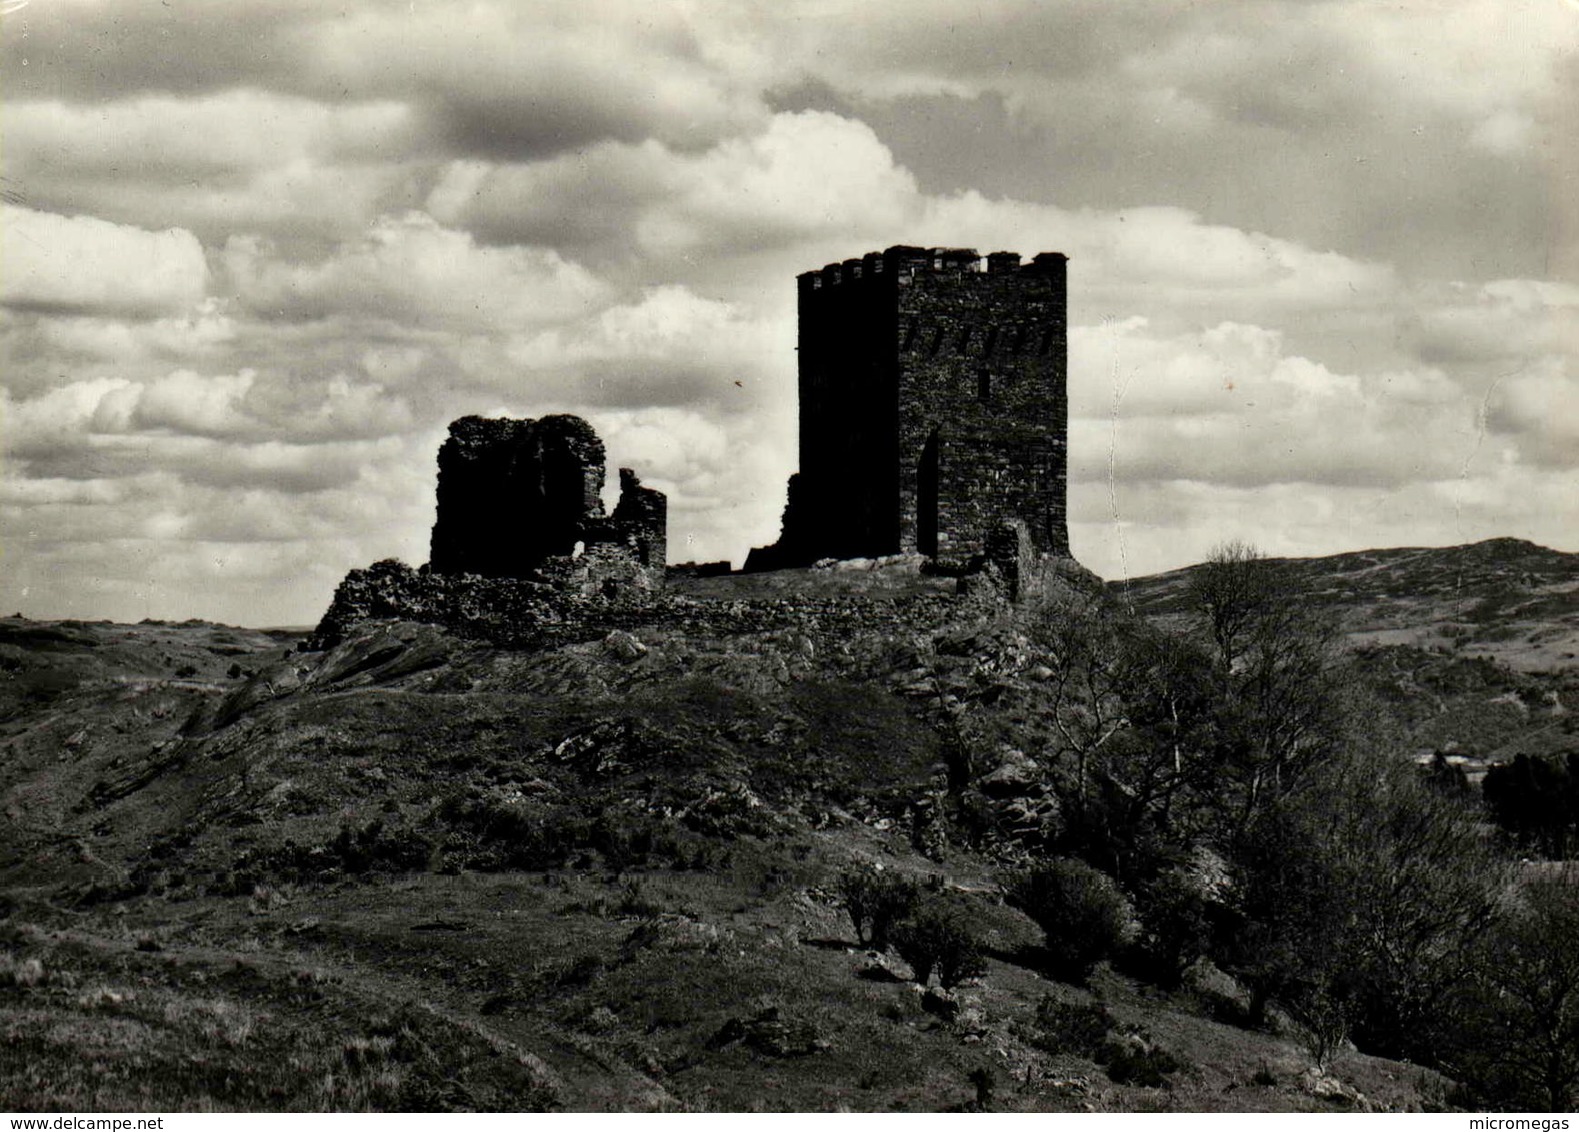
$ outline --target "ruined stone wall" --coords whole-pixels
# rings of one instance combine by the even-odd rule
[[[633,470],[622,467],[619,471],[621,489],[620,496],[612,516],[611,525],[615,538],[630,548],[639,565],[662,570],[665,566],[667,550],[667,499],[663,493],[642,486]]]
[[[588,422],[576,416],[561,415],[532,420],[465,418],[455,421],[439,453],[438,512],[432,535],[429,569],[435,574],[546,580],[562,590],[587,593],[627,586],[648,590],[662,583],[666,548],[666,497],[642,485],[631,469],[620,469],[621,495],[613,515],[605,515],[600,493],[605,479],[604,446]]]
[[[989,533],[1007,520],[1024,520],[1038,552],[1068,555],[1065,497],[1067,458],[1067,320],[1065,256],[1045,252],[1023,267],[1017,253],[992,253],[984,264],[973,250],[897,246],[799,277],[800,468],[779,545],[755,557],[763,565],[805,564],[824,557],[843,558],[921,552],[951,566],[980,561]]]
[[[935,625],[952,616],[956,607],[953,595],[927,594],[880,601],[860,596],[799,596],[784,599],[696,600],[655,591],[581,595],[544,581],[441,574],[388,560],[349,573],[337,589],[330,607],[306,643],[310,649],[332,648],[370,620],[407,620],[443,626],[465,637],[513,647],[540,647],[595,640],[614,630],[669,629],[721,637],[792,630],[815,638],[831,652],[847,645],[853,634],[876,631],[896,638]]]
[[[437,519],[431,536],[430,567],[438,573],[512,577],[526,576],[550,557],[572,554],[587,519],[602,516],[601,490],[605,474],[604,445],[587,422],[575,416],[551,416],[536,420],[462,418],[454,422],[438,456]]]

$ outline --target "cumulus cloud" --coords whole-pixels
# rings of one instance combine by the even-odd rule
[[[547,155],[606,138],[633,140],[649,137],[680,143],[711,140],[752,118],[759,107],[753,87],[709,55],[685,12],[627,0],[600,4],[592,17],[577,0],[551,0],[524,8],[513,4],[474,4],[462,14],[446,8],[364,8],[342,20],[326,21],[316,30],[308,62],[316,83],[408,98],[415,87],[417,100],[450,147],[466,154],[500,157]]]
[[[1278,483],[1393,489],[1414,481],[1451,479],[1480,446],[1478,404],[1441,372],[1428,369],[1362,375],[1338,373],[1309,359],[1284,353],[1281,334],[1263,328],[1226,323],[1186,337],[1153,337],[1139,320],[1101,330],[1084,329],[1073,336],[1071,475],[1084,480],[1160,481],[1191,480],[1239,488]]]
[[[762,302],[766,293],[792,296],[786,281],[796,272],[889,243],[912,242],[1064,251],[1074,257],[1084,312],[1136,309],[1137,303],[1197,316],[1202,309],[1236,309],[1247,319],[1274,307],[1281,312],[1365,307],[1390,298],[1399,284],[1391,266],[1312,249],[1293,241],[1207,222],[1187,209],[1156,207],[1121,210],[1067,209],[1051,204],[989,198],[973,191],[943,195],[926,194],[868,126],[823,110],[776,114],[756,138],[729,140],[699,154],[676,153],[651,142],[636,146],[609,143],[582,154],[529,165],[456,164],[449,167],[426,203],[445,223],[479,230],[495,241],[548,239],[555,232],[615,272],[633,257],[715,284],[703,265],[723,261],[736,264],[732,294]]]
[[[428,202],[446,221],[476,227],[496,239],[540,239],[567,226],[569,238],[603,242],[602,253],[639,253],[670,259],[734,253],[745,244],[759,251],[821,236],[891,229],[920,203],[914,177],[899,166],[871,129],[860,122],[819,111],[774,114],[759,133],[725,140],[697,153],[678,152],[652,140],[638,144],[606,143],[576,155],[528,165],[463,163],[451,166]]]
[[[187,98],[251,89],[319,99],[395,99],[410,103],[445,147],[459,152],[521,156],[561,150],[606,137],[710,140],[751,116],[760,106],[746,63],[711,34],[704,14],[624,0],[605,0],[593,10],[571,0],[541,0],[527,7],[501,0],[455,5],[361,0],[328,8],[312,0],[259,0],[243,5],[207,2],[184,5],[179,12],[82,0],[59,0],[21,17],[29,36],[7,36],[3,68],[12,97],[63,91],[73,97],[112,100],[175,94]]]
[[[467,233],[444,229],[424,213],[414,212],[379,219],[361,240],[339,247],[327,260],[297,265],[275,254],[269,243],[252,237],[235,237],[226,244],[223,259],[227,280],[238,301],[259,317],[301,320],[343,312],[429,326],[496,328],[558,321],[589,310],[601,295],[601,285],[591,274],[549,249],[526,247],[480,247]]]
[[[0,263],[4,264],[4,287],[0,300],[6,308],[79,314],[97,312],[148,316],[181,312],[201,300],[207,289],[208,273],[202,247],[193,234],[177,229],[153,231],[84,216],[66,217],[6,204],[0,206]]]
[[[1490,430],[1515,444],[1535,463],[1557,468],[1572,468],[1579,448],[1579,375],[1565,358],[1549,357],[1536,367],[1498,380],[1488,389],[1485,402],[1485,423]]]
[[[408,149],[414,142],[408,106],[392,100],[330,105],[296,96],[246,89],[218,92],[191,100],[152,95],[104,103],[74,103],[55,100],[25,101],[8,108],[5,126],[7,143],[20,155],[20,166],[12,165],[12,177],[25,184],[43,175],[115,179],[156,157],[157,164],[142,174],[175,183],[196,177],[211,178],[299,163],[355,162]]]
[[[792,331],[781,322],[759,317],[735,304],[704,298],[681,286],[653,288],[633,301],[610,306],[590,318],[532,335],[514,335],[504,344],[510,375],[547,397],[591,404],[628,406],[704,404],[726,414],[783,404],[784,379],[793,374]]]
[[[1554,157],[1560,160],[1579,92],[1569,60],[1579,34],[1571,7],[1539,0],[1466,2],[1444,21],[1438,5],[1421,2],[1376,7],[1353,0],[1323,3],[1275,0],[1255,5],[987,3],[962,20],[882,6],[856,27],[804,25],[785,40],[777,66],[806,93],[781,96],[780,105],[794,105],[825,90],[873,125],[931,192],[976,188],[989,195],[1099,207],[1175,204],[1237,227],[1445,275],[1543,273],[1569,205],[1548,179]]]
[[[398,444],[411,422],[408,406],[376,385],[356,384],[340,375],[319,386],[315,397],[304,388],[280,388],[249,370],[233,375],[201,375],[188,371],[177,371],[146,382],[101,378],[71,382],[31,398],[17,399],[0,388],[0,438],[15,470],[42,478],[93,479],[111,473],[134,475],[146,471],[171,471],[195,482],[271,485],[286,490],[309,491],[357,479],[358,460],[377,453],[379,445]]]
[[[1535,358],[1565,353],[1571,356],[1579,352],[1579,285],[1527,279],[1496,280],[1477,287],[1461,284],[1433,288],[1420,296],[1408,321],[1412,347],[1422,358],[1470,373],[1507,372],[1526,367]]]
[[[88,361],[140,362],[152,359],[187,358],[214,354],[234,339],[235,324],[218,301],[208,298],[180,317],[133,321],[99,316],[59,316],[29,320],[27,327],[39,337],[38,348],[49,355]]]

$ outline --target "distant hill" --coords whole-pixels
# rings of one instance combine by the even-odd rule
[[[1267,560],[1303,598],[1330,612],[1353,642],[1450,649],[1459,655],[1485,657],[1521,670],[1550,672],[1573,668],[1579,655],[1579,554],[1555,551],[1524,540],[1500,538],[1462,546],[1373,550],[1304,559],[1276,558]],[[1108,590],[1146,615],[1167,617],[1187,611],[1189,582],[1198,566],[1111,584]]]
[[[1400,730],[1405,747],[1423,761],[1442,751],[1476,780],[1490,764],[1511,760],[1516,754],[1555,755],[1579,747],[1579,661],[1579,555],[1552,550],[1524,540],[1501,538],[1455,547],[1370,550],[1323,557],[1267,559],[1290,591],[1329,616],[1355,654],[1356,668],[1384,720]],[[1189,585],[1199,565],[1107,586],[1109,593],[1142,615],[1179,627],[1190,615]]]

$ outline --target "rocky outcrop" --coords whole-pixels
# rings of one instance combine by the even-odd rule
[[[351,571],[337,589],[331,605],[307,643],[310,649],[330,648],[347,637],[358,623],[380,620],[404,620],[444,626],[460,636],[515,648],[605,640],[615,631],[638,632],[651,628],[724,637],[779,633],[791,635],[814,653],[846,647],[856,635],[874,633],[891,637],[934,627],[957,613],[957,599],[941,593],[880,601],[855,595],[743,600],[701,600],[673,595],[660,590],[576,588],[561,578],[535,580],[446,575],[387,559],[364,569]]]

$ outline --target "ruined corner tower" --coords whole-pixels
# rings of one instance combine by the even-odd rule
[[[648,589],[662,583],[666,545],[666,500],[664,494],[642,486],[632,470],[620,468],[620,498],[612,515],[605,515],[600,493],[605,479],[605,448],[588,421],[572,415],[557,415],[531,420],[466,417],[453,422],[438,455],[437,519],[431,537],[430,569],[439,575],[474,575],[497,578],[524,578],[563,570],[572,561],[588,585],[629,583]]]
[[[792,478],[780,543],[753,553],[756,568],[802,565],[818,560],[920,552],[949,567],[966,567],[988,555],[1005,528],[1023,529],[1033,554],[1066,556],[1067,376],[1066,256],[1043,252],[1024,265],[1018,253],[994,252],[983,259],[973,249],[895,247],[798,276],[800,472]]]

